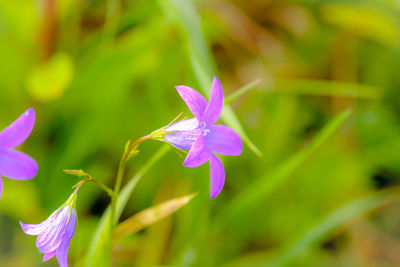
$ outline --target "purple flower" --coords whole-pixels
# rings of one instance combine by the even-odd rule
[[[223,105],[223,90],[220,82],[215,76],[212,85],[210,99],[208,105],[205,98],[199,93],[190,87],[184,86],[176,86],[177,91],[185,102],[195,118],[179,121],[171,125],[164,129],[164,140],[181,149],[190,150],[183,164],[185,167],[197,167],[209,161],[210,167],[211,185],[210,188],[210,197],[214,198],[220,193],[224,185],[225,177],[224,167],[221,161],[215,154],[229,155],[234,156],[240,155],[242,151],[242,142],[240,136],[233,130],[226,126],[214,124],[219,119]]]
[[[50,260],[55,254],[60,267],[68,267],[67,255],[70,242],[75,232],[75,226],[77,217],[72,199],[76,198],[76,194],[72,194],[70,198],[62,207],[51,214],[48,219],[39,224],[25,224],[20,222],[23,231],[29,235],[37,235],[36,245],[40,253],[44,254],[42,261]]]
[[[0,132],[0,198],[3,186],[1,178],[3,176],[17,180],[23,180],[30,179],[36,176],[38,168],[38,166],[34,159],[19,151],[12,149],[23,143],[30,134],[33,128],[35,121],[35,113],[31,107],[10,125]]]

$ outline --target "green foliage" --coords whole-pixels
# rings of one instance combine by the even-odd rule
[[[91,243],[89,247],[89,251],[87,257],[87,266],[106,266],[110,264],[110,261],[108,252],[109,240],[113,240],[110,237],[109,225],[110,209],[107,209],[103,215],[101,219],[94,235]],[[140,170],[135,176],[131,178],[129,182],[120,193],[117,204],[116,217],[119,218],[128,201],[129,198],[136,186],[139,181],[149,170],[167,152],[168,147],[169,146],[165,145],[157,151],[154,155]]]
[[[189,116],[189,111],[174,89],[174,85],[186,85],[201,90],[208,97],[213,74],[221,80],[226,98],[222,121],[240,133],[245,144],[241,157],[222,157],[226,172],[226,187],[216,199],[209,200],[209,167],[191,168],[181,167],[185,153],[167,153],[169,148],[156,141],[145,141],[128,163],[116,215],[122,221],[159,203],[198,191],[197,197],[176,212],[115,243],[112,256],[113,266],[368,266],[399,266],[399,241],[398,225],[400,221],[397,188],[387,189],[400,181],[400,50],[399,46],[400,0],[239,1],[235,0],[83,1],[12,1],[0,0],[0,130],[31,106],[37,112],[37,121],[32,135],[19,149],[33,156],[40,165],[38,176],[30,181],[15,181],[4,178],[4,188],[0,204],[0,266],[42,266],[41,257],[34,245],[34,240],[19,229],[18,220],[31,224],[42,221],[68,198],[80,178],[62,173],[64,169],[83,170],[105,185],[113,187],[120,158],[127,140],[135,140],[167,124],[181,112]],[[77,202],[79,224],[69,252],[70,266],[107,266],[112,261],[108,256],[110,235],[108,227],[110,196],[91,182],[81,188]]]

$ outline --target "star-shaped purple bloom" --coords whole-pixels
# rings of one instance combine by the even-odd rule
[[[219,119],[223,105],[223,90],[220,82],[215,76],[212,85],[210,99],[208,105],[205,98],[195,90],[186,86],[176,86],[177,91],[185,102],[195,118],[180,121],[173,124],[165,129],[166,134],[165,140],[171,144],[181,149],[190,150],[183,164],[185,167],[197,167],[209,161],[210,166],[211,185],[210,188],[210,197],[214,198],[220,193],[224,185],[225,179],[225,174],[224,167],[221,161],[215,154],[229,155],[234,156],[240,155],[242,151],[242,142],[240,136],[233,130],[226,126],[214,124]]]
[[[10,125],[0,132],[0,198],[2,193],[3,183],[1,177],[2,176],[16,180],[23,180],[30,179],[36,176],[38,168],[38,166],[34,159],[27,155],[19,151],[12,149],[23,143],[30,134],[33,128],[35,121],[35,111],[31,108],[25,112],[16,120]]]
[[[75,209],[68,205],[67,205],[52,213],[46,220],[39,224],[25,224],[20,222],[23,231],[29,235],[37,235],[36,245],[40,253],[44,254],[42,261],[50,260],[55,254],[60,267],[68,267],[67,255],[70,242],[75,232],[76,216]]]

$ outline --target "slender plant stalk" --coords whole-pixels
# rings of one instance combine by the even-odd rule
[[[111,256],[110,250],[111,248],[110,244],[111,240],[109,233],[110,226],[111,222],[111,203],[108,209],[104,213],[95,232],[92,240],[89,247],[87,262],[85,266],[87,267],[110,266],[110,257],[107,255]],[[115,215],[118,219],[123,211],[131,194],[140,180],[150,169],[155,164],[164,156],[169,149],[168,145],[164,144],[139,170],[136,175],[132,176],[128,183],[122,188],[120,193],[118,197],[117,206],[115,211]]]
[[[111,217],[114,222],[115,218],[115,211],[117,199],[120,191],[123,177],[125,171],[126,163],[132,151],[134,151],[140,143],[146,140],[151,139],[151,135],[147,135],[138,139],[134,142],[126,149],[125,150],[119,164],[115,186],[113,191],[114,191],[112,199],[111,208],[111,212],[112,216]],[[116,222],[111,223],[115,225]]]
[[[102,189],[111,197],[113,196],[113,190],[99,181],[95,179],[91,179],[88,181],[91,181],[95,183]]]
[[[74,194],[77,194],[82,185],[91,180],[91,178],[89,177],[85,179],[80,181],[76,186],[75,191],[74,189]]]
[[[137,148],[140,143],[146,140],[151,139],[151,135],[147,135],[138,139],[134,142],[127,148],[125,148],[125,150],[120,161],[115,184],[112,196],[111,206],[110,227],[110,238],[112,238],[118,219],[117,220],[116,212],[118,197],[120,192],[122,181],[124,175],[126,164],[126,163],[132,154]],[[110,250],[111,252],[112,242],[110,242]]]
[[[75,193],[77,193],[81,186],[85,183],[90,181],[95,183],[96,184],[102,189],[111,197],[113,196],[113,190],[101,182],[94,178],[90,175],[81,169],[79,170],[74,170],[67,169],[63,170],[65,173],[73,175],[80,177],[86,177],[86,179],[82,180],[75,185],[74,187],[76,187]]]

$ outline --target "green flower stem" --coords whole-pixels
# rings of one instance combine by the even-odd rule
[[[119,164],[116,181],[114,188],[114,192],[112,197],[111,208],[111,221],[112,219],[111,228],[113,232],[113,225],[115,225],[115,212],[118,195],[119,194],[122,181],[124,172],[125,171],[127,152],[126,154],[126,150],[123,155]]]
[[[151,139],[151,135],[147,135],[145,136],[140,138],[136,140],[136,141],[129,145],[129,141],[128,144],[129,146],[126,147],[122,157],[120,161],[115,184],[113,192],[111,205],[110,230],[110,235],[112,238],[114,230],[116,226],[118,219],[116,215],[116,210],[118,198],[118,196],[120,192],[123,176],[125,171],[126,163],[129,159],[131,155],[135,152],[137,148],[140,143],[146,140]],[[110,244],[111,246],[111,241]]]
[[[90,181],[95,183],[102,189],[111,197],[113,196],[113,190],[101,182],[95,179],[87,173],[81,169],[79,170],[73,170],[67,169],[62,171],[66,172],[65,173],[78,176],[79,177],[86,177],[86,179],[82,180],[73,187],[76,187],[75,192],[76,193],[77,193],[81,186],[85,183]]]
[[[105,185],[101,182],[93,178],[88,175],[87,178],[79,182],[76,186],[75,193],[77,193],[80,188],[84,183],[89,182],[93,182],[99,186],[102,189],[111,197],[113,197],[114,194],[112,189]]]
[[[74,193],[75,194],[77,194],[80,189],[82,185],[89,181],[91,178],[87,178],[83,180],[82,180],[77,184],[73,187],[76,187]]]
[[[109,232],[111,219],[111,204],[104,213],[97,227],[89,246],[87,260],[85,267],[111,266],[111,243],[112,237],[110,237]],[[122,189],[118,197],[117,206],[115,211],[115,215],[118,219],[127,204],[129,198],[138,183],[147,173],[169,150],[170,146],[164,144],[140,169],[135,175],[131,177],[127,183]]]
[[[95,183],[102,189],[111,197],[114,195],[113,190],[107,186],[105,185],[101,182],[97,180],[92,178],[93,179],[89,180]]]

